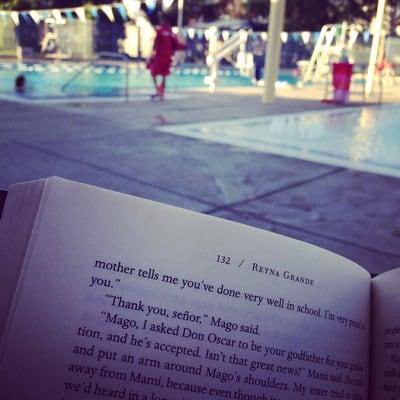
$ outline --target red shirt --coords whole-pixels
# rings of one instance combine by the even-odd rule
[[[171,58],[176,50],[183,49],[184,47],[178,40],[176,36],[172,31],[170,27],[166,25],[162,25],[156,28],[156,36],[153,48],[155,52],[155,57],[166,58]]]

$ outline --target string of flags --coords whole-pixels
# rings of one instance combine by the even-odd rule
[[[93,5],[86,7],[79,7],[55,9],[43,9],[20,11],[16,11],[0,10],[0,19],[11,18],[17,27],[22,19],[28,22],[32,21],[37,24],[48,19],[53,19],[57,23],[61,24],[68,20],[77,19],[85,23],[88,14],[93,18],[97,18],[99,14],[99,10],[103,12],[110,22],[114,22],[117,14],[125,21],[135,16],[139,11],[143,2],[146,6],[148,11],[151,13],[156,9],[157,0],[122,0],[122,2],[100,5]],[[162,0],[162,7],[164,11],[170,8],[175,0]]]
[[[115,22],[116,18],[120,17],[123,21],[127,21],[131,18],[135,18],[141,8],[141,4],[144,3],[150,13],[155,11],[157,4],[157,0],[120,0],[122,1],[110,4],[91,5],[84,7],[79,7],[56,9],[48,9],[17,11],[0,10],[0,22],[9,17],[17,27],[22,20],[38,24],[42,21],[51,21],[59,24],[63,24],[67,21],[77,19],[84,23],[89,16],[94,19],[98,18],[100,10],[105,15],[110,22]],[[281,42],[287,44],[289,37],[296,42],[300,40],[307,45],[310,41],[315,42],[318,38],[319,32],[281,32]],[[187,38],[192,40],[205,38],[205,40],[209,40],[209,33],[207,29],[202,29],[186,28],[184,33],[186,34]],[[167,11],[173,4],[175,0],[162,0],[162,7],[163,11]],[[268,33],[264,32],[259,33],[253,32],[250,37],[254,40],[258,37],[265,41]],[[223,41],[228,40],[232,33],[228,30],[223,30],[218,33]],[[362,40],[367,43],[370,37],[370,32],[362,32]],[[353,37],[353,42],[357,37]]]

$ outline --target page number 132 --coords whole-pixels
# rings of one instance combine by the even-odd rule
[[[217,261],[218,263],[230,265],[231,262],[231,258],[224,255],[217,255]]]

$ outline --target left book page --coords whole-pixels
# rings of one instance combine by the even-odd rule
[[[48,191],[50,185],[51,179],[43,179],[22,184],[18,184],[14,185],[7,198],[3,197],[5,206],[0,219],[0,338],[2,337],[8,314],[9,315],[12,302],[25,258],[29,250],[29,246],[36,222],[40,218],[42,201]]]
[[[368,384],[370,281],[368,273],[352,262],[316,247],[278,235],[220,219],[60,179],[53,179],[37,231],[31,239],[32,250],[23,267],[3,339],[0,357],[0,392],[8,399],[117,399],[136,400],[217,398],[282,400],[298,398],[349,398],[366,400]]]

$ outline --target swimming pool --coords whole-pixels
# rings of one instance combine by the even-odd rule
[[[221,121],[178,125],[169,125],[157,128],[165,132],[197,139],[232,145],[256,151],[296,158],[315,162],[385,175],[400,178],[400,142],[398,132],[398,128],[400,121],[400,108],[397,104],[387,106],[317,111]]]
[[[24,94],[17,96],[20,98],[33,100],[48,99],[58,99],[100,97],[121,97],[125,96],[126,68],[117,64],[113,65],[98,64],[87,67],[66,89],[62,90],[62,86],[77,74],[86,65],[81,63],[60,62],[48,63],[26,63],[0,62],[0,94],[14,96],[14,80],[20,73],[26,77],[27,88]],[[205,87],[204,78],[209,74],[206,66],[182,65],[173,69],[168,81],[168,85],[171,91],[179,89]],[[153,86],[149,72],[142,66],[136,64],[129,66],[128,85],[131,93],[142,90],[151,90]],[[222,67],[219,72],[218,86],[249,86],[253,84],[249,77],[240,75],[239,71],[228,67]],[[281,72],[279,80],[290,83],[295,83],[296,79],[292,74]]]

